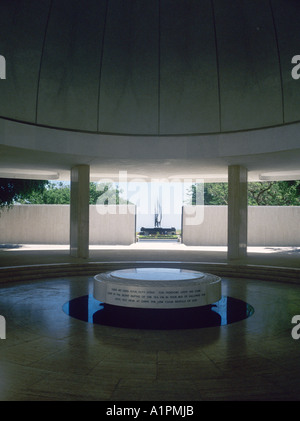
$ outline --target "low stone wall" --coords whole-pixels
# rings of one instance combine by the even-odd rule
[[[16,205],[10,209],[0,212],[0,244],[69,244],[70,222],[70,209],[69,205]],[[116,206],[110,205],[100,207],[96,205],[90,205],[90,245],[107,245],[111,244],[126,245],[134,243],[136,238],[136,223],[135,206],[131,205],[120,205]]]
[[[249,206],[248,211],[248,246],[300,246],[300,206],[291,207],[279,206]],[[184,206],[182,218],[182,242],[187,245],[200,246],[210,245],[213,246],[227,246],[227,206],[205,206],[201,208],[200,206]],[[193,211],[197,210],[198,207],[198,216]]]
[[[89,243],[92,245],[100,244],[105,245],[128,245],[136,242],[136,207],[133,205],[116,205],[118,206],[110,205],[90,205],[90,238]]]
[[[69,232],[70,210],[68,205],[17,205],[8,210],[3,210],[0,214],[0,244],[69,244]],[[300,207],[268,206],[248,207],[248,246],[300,246]],[[134,243],[136,238],[136,210],[134,205],[103,206],[102,210],[95,205],[90,205],[90,245],[126,245]],[[227,246],[227,206],[205,206],[205,208],[184,206],[182,217],[182,241],[185,245],[198,246]],[[192,213],[198,208],[198,212],[196,216]]]
[[[193,246],[227,246],[227,206],[184,206],[182,212],[182,244]]]

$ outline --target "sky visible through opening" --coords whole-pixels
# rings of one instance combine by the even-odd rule
[[[122,197],[137,205],[137,230],[139,231],[141,227],[154,227],[155,208],[159,203],[161,207],[162,217],[161,226],[165,228],[175,227],[177,229],[181,229],[181,222],[182,206],[188,203],[188,191],[192,183],[168,182],[150,182],[129,182],[126,186],[121,184],[120,182],[119,187],[123,192]]]
[[[138,231],[143,227],[152,228],[154,225],[155,209],[158,203],[161,207],[162,217],[161,226],[165,228],[175,227],[177,230],[181,229],[181,222],[182,206],[188,204],[190,199],[189,192],[193,183],[192,179],[181,182],[177,181],[173,182],[163,181],[151,182],[139,181],[119,182],[113,183],[113,187],[120,189],[122,198],[136,205],[137,218],[137,222],[136,226]],[[50,183],[58,186],[61,182],[52,181]],[[63,185],[70,186],[70,182],[63,182]]]

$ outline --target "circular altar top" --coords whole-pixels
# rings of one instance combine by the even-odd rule
[[[123,269],[99,274],[94,277],[95,281],[100,284],[118,285],[134,287],[151,288],[164,287],[169,288],[186,287],[190,286],[212,284],[217,283],[221,280],[218,276],[208,273],[176,268],[162,268],[156,267],[150,268],[135,268]]]
[[[115,278],[124,280],[145,281],[189,281],[206,277],[202,272],[196,272],[188,270],[181,269],[165,268],[134,268],[132,269],[127,269],[111,272],[111,275]]]
[[[131,268],[98,274],[94,278],[94,298],[101,302],[109,304],[128,307],[151,308],[177,308],[194,307],[206,305],[216,302],[221,298],[221,278],[215,275],[196,271],[174,268],[167,268]]]

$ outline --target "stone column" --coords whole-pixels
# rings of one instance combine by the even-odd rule
[[[232,165],[228,167],[228,259],[231,260],[243,258],[247,257],[247,222],[248,208],[247,185],[247,168],[237,165]]]
[[[89,165],[79,165],[71,168],[71,189],[70,212],[70,255],[79,258],[89,258],[89,177]]]

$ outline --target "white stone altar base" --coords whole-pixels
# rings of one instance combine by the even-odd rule
[[[165,268],[133,268],[98,274],[94,278],[94,289],[93,294],[95,299],[104,303],[118,306],[140,308],[150,308],[154,309],[171,308],[184,308],[204,306],[217,302],[221,299],[221,278],[211,274],[181,269]]]

